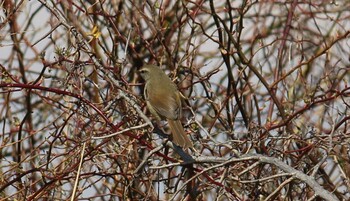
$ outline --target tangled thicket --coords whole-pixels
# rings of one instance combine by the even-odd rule
[[[92,1],[47,1],[43,0],[21,1],[3,0],[0,15],[0,106],[0,155],[1,161],[0,198],[6,200],[85,200],[89,199],[108,200],[179,200],[183,198],[190,200],[304,200],[320,198],[327,200],[348,200],[350,196],[350,149],[349,145],[350,91],[348,84],[350,80],[350,24],[350,1],[319,0],[315,1],[240,1],[188,0],[174,1],[166,0]],[[184,95],[183,122],[186,131],[194,142],[195,150],[184,151],[168,142],[163,129],[152,118],[146,108],[142,95],[143,81],[137,73],[138,68],[147,63],[159,65],[169,74]]]

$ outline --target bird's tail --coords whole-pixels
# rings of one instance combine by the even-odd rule
[[[170,120],[168,119],[169,126],[172,133],[173,141],[177,145],[186,149],[186,148],[193,147],[193,145],[191,141],[186,134],[180,121],[178,120]]]

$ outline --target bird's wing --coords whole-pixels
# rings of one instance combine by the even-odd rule
[[[159,116],[164,117],[167,119],[175,120],[179,119],[179,118],[181,114],[181,101],[178,92],[176,92],[170,95],[164,95],[161,93],[148,96],[148,99],[149,103],[158,114]]]

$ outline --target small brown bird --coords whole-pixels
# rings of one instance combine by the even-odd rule
[[[184,148],[193,147],[193,144],[187,136],[180,121],[182,108],[181,103],[180,93],[174,83],[170,79],[159,67],[152,65],[147,65],[142,67],[139,71],[141,75],[146,82],[144,90],[144,96],[146,100],[148,108],[153,115],[159,120],[163,118],[167,119],[172,135],[174,143]]]

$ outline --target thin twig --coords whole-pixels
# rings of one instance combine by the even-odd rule
[[[81,167],[83,162],[84,154],[86,143],[85,141],[83,144],[83,146],[81,152],[79,165],[75,181],[73,189],[73,192],[71,197],[71,201],[74,201],[75,196],[79,181],[80,174],[81,170]]]

